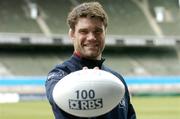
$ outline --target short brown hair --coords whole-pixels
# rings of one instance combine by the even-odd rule
[[[67,24],[68,24],[70,28],[74,30],[75,28],[75,26],[78,20],[78,18],[85,17],[96,17],[102,20],[103,23],[106,29],[108,22],[108,18],[107,14],[100,3],[96,2],[86,2],[84,3],[83,3],[75,7],[68,15],[67,20]]]

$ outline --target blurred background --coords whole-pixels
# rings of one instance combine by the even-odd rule
[[[128,85],[132,98],[132,102],[137,113],[138,119],[180,119],[180,33],[180,0],[97,0],[103,5],[109,16],[109,22],[106,41],[106,47],[102,56],[106,59],[105,64],[123,75]],[[73,49],[71,42],[67,35],[68,31],[68,27],[66,24],[66,18],[69,11],[78,4],[84,2],[84,0],[0,0],[0,119],[19,119],[23,118],[30,119],[51,119],[53,116],[51,109],[47,101],[45,91],[44,84],[48,72],[57,64],[61,63],[72,55]],[[85,0],[89,1],[93,0]]]

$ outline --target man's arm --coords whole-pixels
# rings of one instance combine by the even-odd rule
[[[63,77],[67,75],[68,74],[64,71],[60,69],[54,69],[50,72],[49,73],[47,79],[45,83],[46,90],[46,94],[48,99],[51,104],[55,102],[54,101],[52,95],[52,94],[54,87],[58,81],[62,79]]]
[[[132,104],[130,103],[129,102],[128,113],[128,119],[136,119],[136,114]]]

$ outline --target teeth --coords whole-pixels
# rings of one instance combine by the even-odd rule
[[[88,47],[97,47],[99,45],[96,44],[94,45],[85,45]]]
[[[89,47],[93,47],[93,48],[98,46],[86,46]]]

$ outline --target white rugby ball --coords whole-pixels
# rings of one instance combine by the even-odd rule
[[[60,80],[55,86],[53,90],[53,98],[55,102],[59,107],[59,108],[68,113],[75,116],[80,117],[96,117],[104,114],[110,111],[118,105],[123,97],[125,92],[125,88],[121,80],[114,75],[108,72],[102,70],[92,69],[87,69],[85,70],[81,70],[71,73]]]

